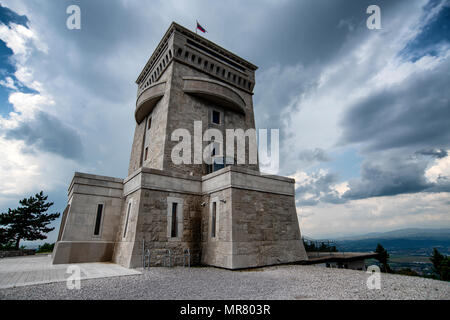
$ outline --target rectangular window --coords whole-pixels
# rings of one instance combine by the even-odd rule
[[[150,130],[152,121],[152,118],[149,118],[148,121],[148,130]]]
[[[177,217],[177,207],[178,203],[172,203],[172,211],[171,228],[171,237],[173,238],[177,237],[178,232],[177,228],[178,224]]]
[[[128,223],[131,207],[131,202],[129,202],[128,206],[126,219],[124,229],[123,237],[125,238],[127,231]]]
[[[144,160],[146,161],[148,157],[148,147],[145,148],[145,153]]]
[[[97,211],[96,219],[95,222],[94,235],[97,236],[100,234],[100,230],[102,215],[103,208],[103,204],[98,204]]]
[[[212,122],[215,124],[220,124],[220,112],[215,110],[213,110],[212,115]]]
[[[216,210],[217,202],[213,202],[212,205],[212,213],[211,226],[211,237],[214,238],[216,237]]]

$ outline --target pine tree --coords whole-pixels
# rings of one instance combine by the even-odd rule
[[[54,229],[54,227],[47,227],[51,222],[59,217],[61,213],[54,213],[46,214],[47,210],[53,205],[53,202],[46,202],[48,196],[44,196],[43,191],[42,191],[34,196],[19,201],[20,205],[17,209],[8,209],[8,212],[0,214],[0,225],[3,226],[4,234],[8,235],[9,239],[13,241],[15,249],[19,249],[20,240],[26,240],[30,241],[37,240],[42,240],[47,238],[46,234]]]
[[[433,250],[432,256],[431,254],[430,260],[433,264],[434,272],[437,272],[435,273],[440,274],[440,269],[442,261],[446,258],[435,248]]]
[[[389,255],[387,251],[382,245],[378,243],[375,252],[379,254],[378,255],[376,258],[380,263],[382,266],[382,271],[386,272],[390,272],[391,270],[388,263],[389,257]]]
[[[0,250],[7,250],[11,248],[12,246],[12,240],[13,240],[10,233],[8,229],[0,227]]]
[[[435,247],[433,250],[432,257],[431,255],[430,260],[433,264],[433,271],[438,275],[441,280],[448,281],[450,280],[450,257],[442,255]]]

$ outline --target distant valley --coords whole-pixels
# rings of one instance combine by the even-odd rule
[[[429,256],[435,247],[443,254],[450,255],[450,228],[442,229],[428,229],[412,228],[407,229],[396,230],[382,233],[373,233],[357,236],[341,238],[332,240],[336,245],[339,251],[363,251],[361,252],[373,251],[379,242],[391,254],[404,254],[425,256]]]
[[[337,250],[341,252],[373,252],[379,242],[388,252],[390,256],[389,263],[391,268],[395,270],[409,268],[423,275],[428,275],[432,274],[432,265],[429,259],[434,248],[438,248],[439,252],[445,255],[450,255],[450,228],[440,229],[411,228],[407,229],[403,229],[386,232],[372,233],[357,236],[345,237],[334,239],[317,239],[317,241],[330,241],[330,245],[336,246]],[[367,265],[376,263],[376,260],[371,259],[366,261]]]

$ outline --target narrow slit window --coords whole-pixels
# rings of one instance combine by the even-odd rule
[[[144,160],[146,161],[148,158],[148,147],[145,148],[145,153]]]
[[[94,235],[97,236],[100,234],[100,230],[102,215],[103,208],[103,204],[98,204],[97,211],[96,219],[95,222]]]
[[[148,121],[148,125],[147,129],[150,130],[152,122],[152,118],[149,118]]]
[[[177,217],[177,207],[178,203],[172,203],[172,213],[171,218],[172,216],[171,223],[171,237],[173,238],[177,237],[178,232],[177,228],[178,224]]]
[[[213,110],[212,115],[212,122],[215,124],[220,124],[220,112],[215,110]]]
[[[127,231],[129,217],[131,209],[131,202],[129,202],[127,210],[127,214],[125,223],[123,237],[125,238]]]
[[[216,237],[216,216],[217,202],[213,202],[212,205],[212,211],[211,228],[211,237],[214,238]]]

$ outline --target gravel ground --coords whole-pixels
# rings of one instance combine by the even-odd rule
[[[315,266],[290,265],[240,271],[231,271],[222,269],[206,267],[198,268],[153,268],[148,271],[144,271],[142,275],[86,280],[81,281],[81,290],[67,290],[65,282],[14,288],[0,290],[0,300],[11,299],[162,299],[191,299],[195,300],[206,299],[354,299],[439,299],[450,300],[450,283],[423,278],[386,274],[381,274],[381,290],[369,290],[365,284],[369,275],[361,271],[338,269],[332,269]]]

